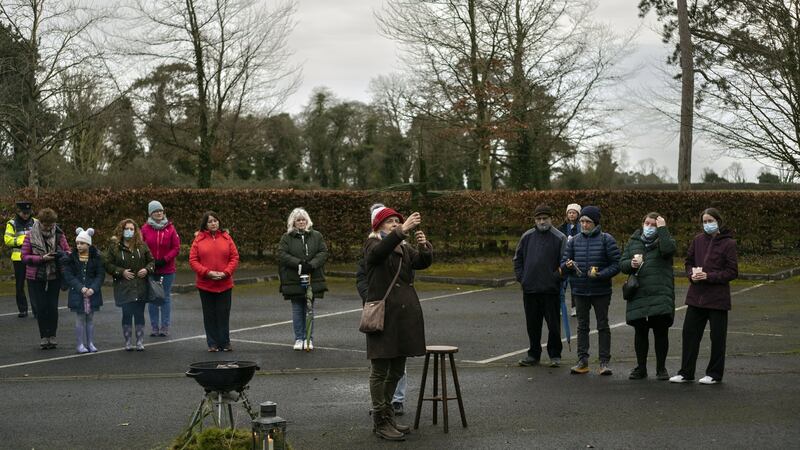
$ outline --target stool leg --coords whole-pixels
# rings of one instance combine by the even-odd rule
[[[467,428],[467,422],[465,417],[465,413],[460,388],[456,367],[453,354],[449,355],[450,360],[452,375],[457,399],[463,427]]]
[[[425,359],[421,385],[420,390],[416,412],[414,424],[414,429],[418,429],[423,401],[429,364],[430,356],[427,352]]]
[[[436,353],[433,356],[434,365],[433,370],[433,398],[432,402],[433,406],[433,424],[436,425],[438,421],[438,400],[436,399],[438,395],[438,373],[439,357]]]
[[[441,373],[442,395],[442,403],[443,417],[444,433],[448,433],[448,403],[446,375],[446,363],[445,354],[441,354]]]

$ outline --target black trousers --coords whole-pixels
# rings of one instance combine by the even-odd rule
[[[202,303],[203,319],[208,346],[221,348],[230,344],[229,331],[229,323],[232,294],[232,289],[217,293],[198,289]]]
[[[681,368],[678,373],[687,379],[694,379],[700,344],[705,330],[706,324],[710,324],[711,352],[710,358],[705,374],[718,381],[722,380],[724,371],[728,315],[728,311],[696,307],[688,305],[682,332],[683,343],[682,348],[682,361]]]
[[[649,334],[651,328],[653,330],[655,351],[656,355],[656,366],[657,370],[665,369],[665,363],[669,347],[669,329],[673,322],[672,315],[666,314],[633,320],[629,324],[635,328],[634,346],[637,358],[638,367],[646,368],[649,345]]]
[[[55,337],[58,324],[58,299],[60,291],[61,282],[60,278],[55,280],[39,281],[28,280],[28,287],[31,300],[37,315],[37,320],[40,333],[40,338]]]
[[[13,261],[13,265],[15,278],[16,296],[16,301],[19,313],[28,313],[28,301],[25,292],[25,284],[26,280],[25,276],[26,268],[26,264],[21,261]],[[34,315],[36,315],[36,308],[32,301],[31,305]]]
[[[610,361],[611,355],[610,351],[611,345],[611,340],[610,327],[608,321],[608,311],[610,303],[611,295],[588,296],[579,295],[575,296],[577,306],[576,309],[578,321],[578,331],[577,329],[578,341],[577,350],[579,359],[588,360],[589,354],[590,310],[594,309],[598,334],[599,359],[601,363],[606,363]]]
[[[528,356],[539,361],[542,351],[541,346],[542,324],[543,318],[548,329],[547,350],[549,358],[561,358],[562,349],[560,319],[560,294],[533,294],[523,293],[523,300],[529,344]]]

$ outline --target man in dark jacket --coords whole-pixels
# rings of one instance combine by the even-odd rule
[[[552,226],[552,209],[548,206],[540,203],[534,211],[535,227],[525,232],[520,239],[513,259],[516,278],[522,287],[523,301],[530,346],[526,357],[518,362],[520,366],[531,366],[539,364],[542,351],[541,347],[542,319],[547,323],[548,331],[547,350],[551,367],[559,367],[562,348],[560,334],[559,307],[561,283],[559,264],[567,240],[565,235]]]
[[[586,206],[581,210],[580,217],[581,232],[568,242],[561,263],[562,271],[569,272],[572,294],[576,301],[578,321],[578,364],[570,369],[572,373],[583,374],[589,371],[588,364],[590,309],[594,308],[599,339],[600,375],[612,375],[609,365],[611,341],[608,314],[612,290],[611,280],[620,270],[619,264],[620,252],[614,238],[609,234],[602,231],[600,227],[600,209],[595,206]]]

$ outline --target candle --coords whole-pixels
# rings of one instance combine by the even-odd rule
[[[274,446],[272,437],[268,435],[268,449],[266,450],[274,450]]]

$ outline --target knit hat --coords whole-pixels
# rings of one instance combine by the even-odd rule
[[[544,216],[552,217],[552,210],[550,206],[545,204],[540,204],[535,208],[533,216],[535,217]]]
[[[76,238],[76,242],[82,242],[92,246],[92,237],[95,233],[95,231],[92,227],[85,230],[79,226],[76,230],[77,237]]]
[[[571,203],[573,204],[569,204],[566,209],[566,213],[567,213],[571,210],[574,210],[575,212],[580,214],[581,210],[581,206],[580,205],[576,203]]]
[[[601,216],[600,208],[596,206],[585,206],[580,212],[580,218],[586,217],[591,220],[595,225],[599,225]]]
[[[382,204],[378,203],[379,204],[374,204],[371,208],[371,222],[373,231],[377,231],[382,222],[389,218],[393,216],[397,216],[402,223],[405,220],[402,215],[393,209],[386,207]]]
[[[152,200],[148,205],[148,215],[150,215],[154,212],[159,210],[163,211],[164,209],[161,203],[155,200]]]

